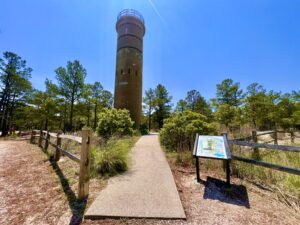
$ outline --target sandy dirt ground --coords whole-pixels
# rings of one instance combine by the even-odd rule
[[[250,184],[236,179],[232,179],[233,184],[231,189],[227,189],[226,183],[212,177],[205,174],[200,178],[204,181],[200,184],[196,183],[194,171],[186,170],[182,168],[177,168],[173,173],[184,209],[187,217],[187,221],[167,220],[139,220],[133,219],[113,220],[109,219],[100,221],[84,221],[84,224],[98,224],[105,225],[124,224],[137,225],[141,224],[146,225],[152,225],[156,224],[163,225],[179,225],[218,224],[222,225],[227,224],[233,225],[234,224],[264,224],[268,225],[277,224],[296,225],[300,224],[300,214],[278,201],[272,193]]]
[[[97,221],[86,220],[82,222],[82,213],[89,205],[96,195],[104,186],[105,181],[92,180],[90,186],[90,198],[88,202],[80,202],[76,200],[77,180],[77,165],[70,160],[64,158],[56,165],[47,160],[46,156],[37,146],[28,144],[24,141],[6,141],[0,140],[0,224],[77,224],[144,224],[216,224],[300,224],[300,214],[276,200],[273,193],[262,189],[243,181],[233,179],[234,186],[227,188],[225,184],[218,179],[214,179],[212,174],[201,177],[205,181],[201,184],[196,184],[194,171],[182,168],[173,168],[173,173],[187,217],[186,221],[152,220],[133,220],[125,219],[115,220],[109,219]]]
[[[50,163],[46,155],[40,148],[35,145],[31,145],[24,141],[6,141],[0,140],[0,225],[25,224],[79,224],[82,220],[82,211],[91,203],[81,202],[77,201],[76,197],[78,174],[79,166],[74,162],[64,157],[56,164]],[[97,180],[92,180],[90,184],[91,196],[90,201],[96,196],[91,193],[95,193],[103,187],[103,184]]]

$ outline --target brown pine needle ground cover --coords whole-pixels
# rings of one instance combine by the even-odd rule
[[[90,197],[87,203],[78,201],[76,197],[77,193],[79,165],[68,158],[64,157],[56,164],[48,160],[47,156],[40,148],[35,145],[31,145],[24,141],[6,141],[0,140],[0,212],[0,224],[79,224],[82,219],[83,212],[93,199],[96,193],[104,187],[106,182],[102,180],[96,179],[91,180],[90,185]]]
[[[23,141],[0,141],[0,224],[76,224],[80,223],[83,210],[87,208],[95,196],[105,185],[105,181],[93,179],[90,184],[90,197],[87,204],[76,202],[78,164],[64,157],[58,163],[58,167],[49,161],[44,153],[35,145],[31,145]],[[125,219],[117,220],[83,221],[82,224],[206,224],[299,224],[300,220],[299,214],[291,208],[278,201],[274,193],[237,179],[233,179],[234,186],[229,189],[224,187],[221,181],[224,177],[209,173],[205,169],[200,177],[205,181],[208,175],[210,177],[205,184],[196,184],[194,168],[175,166],[175,159],[170,156],[169,160],[177,186],[187,217],[187,221],[149,220],[131,220]]]

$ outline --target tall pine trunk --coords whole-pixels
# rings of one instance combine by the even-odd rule
[[[97,126],[97,107],[98,107],[97,103],[95,103],[94,114],[94,127],[93,125],[94,132],[96,130]]]
[[[89,128],[90,124],[90,102],[88,102],[87,113],[87,125]]]
[[[151,130],[151,110],[148,116],[148,126],[149,132]]]
[[[69,131],[73,131],[73,116],[74,104],[74,100],[72,97],[71,105],[70,114],[69,127]]]
[[[8,117],[8,109],[10,96],[9,93],[6,97],[6,99],[4,99],[3,104],[3,109],[1,123],[2,127],[1,125],[1,132],[2,130],[1,136],[3,136],[3,137],[8,135],[8,125],[7,121]]]
[[[13,114],[15,106],[15,104],[16,92],[13,97],[13,98],[10,109],[8,119],[8,123],[7,125],[9,130],[11,130],[11,123],[13,119]]]

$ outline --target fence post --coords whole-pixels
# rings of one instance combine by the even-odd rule
[[[49,131],[47,131],[45,143],[44,149],[47,151],[49,144],[50,136]]]
[[[43,133],[42,129],[41,131],[40,129],[39,144],[38,142],[39,147],[42,147]]]
[[[33,144],[36,132],[33,130],[32,130],[31,134],[30,143]]]
[[[90,163],[90,151],[91,133],[91,129],[85,128],[83,129],[82,130],[82,135],[81,152],[80,165],[79,182],[78,199],[82,199],[86,198],[89,194],[89,183]]]
[[[295,136],[294,135],[294,130],[292,128],[291,133],[291,143],[294,143]]]
[[[61,132],[58,132],[57,135],[57,141],[56,146],[57,144],[56,148],[55,157],[55,161],[59,161],[59,160],[61,156],[61,152],[59,148],[61,148],[61,140],[62,140],[60,136],[61,134]]]
[[[257,147],[255,147],[253,148],[254,152],[253,150],[253,155],[255,159],[259,159],[259,148]],[[258,131],[254,130],[252,132],[252,139],[254,143],[258,143],[257,132]]]
[[[278,145],[278,133],[276,129],[275,128],[274,135],[274,144],[277,145]]]

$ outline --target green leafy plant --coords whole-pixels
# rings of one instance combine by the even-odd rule
[[[145,124],[141,124],[139,130],[141,134],[141,135],[145,135],[149,134],[148,126]]]
[[[133,132],[133,123],[130,117],[130,114],[128,110],[124,109],[109,109],[105,108],[99,115],[99,121],[98,125],[97,130],[98,135],[102,137],[107,139],[113,136],[122,136],[127,135],[132,136]]]
[[[203,115],[195,112],[188,111],[184,111],[184,112],[176,114],[165,120],[164,125],[160,132],[160,141],[167,149],[180,151],[181,150],[191,150],[194,140],[196,133],[203,134],[215,133],[215,128],[214,124],[207,122],[207,118]]]
[[[101,148],[93,147],[91,152],[92,166],[92,176],[99,174],[103,176],[112,176],[124,172],[128,169],[128,154],[133,146],[137,139],[136,137],[128,137],[126,138],[117,139],[113,138],[111,139],[103,146]]]

